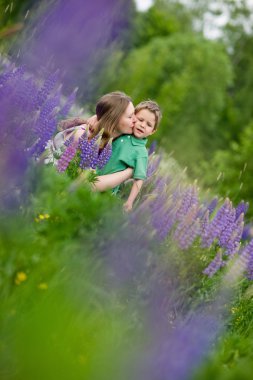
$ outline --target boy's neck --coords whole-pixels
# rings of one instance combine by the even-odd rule
[[[140,140],[147,139],[147,137],[141,138],[134,135],[134,132],[131,136],[135,137],[135,138]]]

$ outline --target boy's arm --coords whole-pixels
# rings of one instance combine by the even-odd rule
[[[131,211],[133,206],[133,204],[142,187],[144,181],[140,179],[135,179],[128,198],[126,202],[123,206],[124,210],[127,212]]]

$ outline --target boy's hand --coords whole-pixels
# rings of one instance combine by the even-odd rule
[[[132,210],[133,206],[134,205],[130,202],[126,202],[125,204],[124,202],[123,209],[125,212],[130,212]]]

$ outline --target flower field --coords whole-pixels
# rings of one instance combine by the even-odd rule
[[[140,380],[227,379],[249,379],[252,371],[252,317],[253,241],[250,235],[245,236],[245,217],[249,204],[243,200],[234,205],[228,197],[224,199],[201,190],[195,182],[191,182],[175,160],[158,148],[156,153],[150,147],[148,178],[134,210],[130,215],[122,213],[122,204],[129,185],[123,187],[121,199],[109,193],[93,193],[90,188],[90,177],[75,191],[71,190],[72,178],[66,169],[73,155],[67,148],[66,160],[60,158],[58,169],[51,165],[44,165],[38,159],[56,130],[58,121],[67,116],[75,100],[75,91],[64,102],[56,72],[42,81],[22,68],[3,60],[0,77],[1,159],[1,194],[0,291],[1,295],[0,332],[0,379],[136,379]],[[95,150],[84,142],[80,167],[87,171],[99,165],[90,158]]]

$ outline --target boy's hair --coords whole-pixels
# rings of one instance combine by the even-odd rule
[[[146,109],[153,113],[155,116],[155,124],[154,129],[156,130],[159,124],[162,117],[162,114],[159,105],[154,101],[150,100],[146,100],[139,103],[135,108],[135,114],[136,114],[143,109]]]

